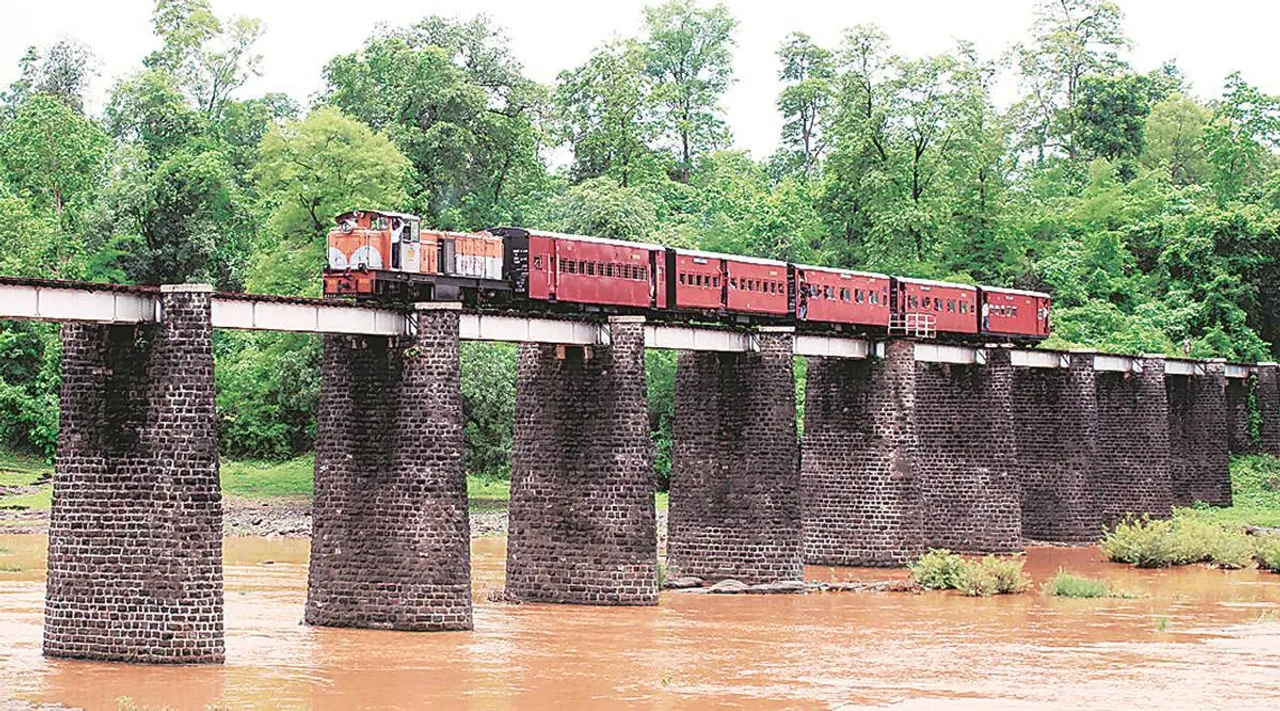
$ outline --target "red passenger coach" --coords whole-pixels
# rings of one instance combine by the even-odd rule
[[[968,285],[897,277],[894,306],[895,313],[910,316],[914,314],[932,315],[935,329],[938,333],[978,334],[978,288]]]
[[[724,259],[728,278],[728,288],[726,292],[726,306],[731,311],[782,316],[790,315],[791,311],[789,270],[786,262],[725,255]]]
[[[638,309],[664,308],[666,300],[661,288],[654,288],[654,284],[661,285],[665,271],[662,265],[663,246],[626,242],[583,236],[526,230],[519,228],[494,228],[488,231],[506,239],[508,268],[517,292],[533,300]]]
[[[1038,339],[1049,337],[1050,296],[1044,293],[983,286],[981,290],[982,305],[981,310],[982,333],[1008,337],[1022,337]]]
[[[731,255],[670,248],[667,252],[667,263],[673,278],[667,285],[669,300],[677,309],[707,311],[730,311],[751,314],[786,316],[789,312],[788,265],[784,262]]]
[[[891,278],[886,275],[851,271],[831,268],[797,265],[795,269],[796,295],[796,318],[800,321],[867,326],[888,327],[891,315],[890,302]]]

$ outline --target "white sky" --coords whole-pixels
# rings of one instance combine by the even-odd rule
[[[267,32],[259,47],[264,57],[264,75],[240,91],[241,97],[281,90],[304,102],[322,87],[321,68],[332,56],[357,50],[378,22],[404,26],[428,14],[466,17],[483,11],[507,29],[514,53],[534,80],[550,83],[560,70],[578,65],[606,38],[638,34],[644,0],[425,0],[211,0],[218,16],[245,15],[263,19]],[[778,90],[776,48],[788,32],[801,29],[826,46],[835,46],[844,28],[863,22],[876,22],[887,32],[897,52],[913,57],[949,49],[957,38],[972,41],[986,57],[995,57],[1024,36],[1032,20],[1032,0],[727,0],[740,22],[734,61],[736,81],[723,101],[736,144],[760,158],[774,151],[781,122],[774,105]],[[1280,93],[1280,51],[1275,38],[1280,22],[1280,2],[1265,0],[1119,0],[1126,14],[1126,28],[1136,47],[1129,58],[1139,70],[1147,70],[1170,58],[1177,60],[1201,96],[1217,96],[1226,75],[1237,70],[1268,93]],[[7,85],[17,75],[17,62],[28,44],[44,45],[68,36],[89,44],[99,58],[101,75],[91,88],[91,108],[99,107],[114,78],[135,70],[156,43],[150,32],[151,0],[0,0],[0,25],[6,36],[0,48],[0,83]]]

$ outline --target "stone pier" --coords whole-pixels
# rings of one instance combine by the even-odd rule
[[[1165,379],[1164,357],[1143,356],[1141,373],[1099,372],[1095,373],[1097,405],[1096,446],[1093,488],[1095,505],[1103,524],[1111,524],[1127,515],[1147,514],[1156,517],[1167,517],[1171,514],[1172,490],[1170,471],[1169,417]]]
[[[846,566],[901,566],[922,553],[922,508],[916,462],[918,443],[915,428],[916,406],[914,344],[904,339],[884,342],[884,359],[811,358],[808,363],[801,472],[804,520],[804,554],[807,563]]]
[[[922,500],[923,532],[926,546],[975,553],[1006,553],[1022,551],[1021,492],[1015,470],[1017,453],[1011,418],[1010,390],[1013,370],[1008,349],[989,348],[986,365],[960,365],[917,362],[915,422],[919,442],[916,461]]]
[[[1280,363],[1266,362],[1257,365],[1254,393],[1257,411],[1260,417],[1257,446],[1258,451],[1275,456],[1280,456]]]
[[[152,326],[111,326],[80,323],[63,326],[64,343],[61,424],[55,468],[44,620],[44,653],[49,656],[138,663],[221,663],[224,657],[221,493],[219,487],[211,331],[211,287],[200,285],[162,287],[163,323]]]
[[[1229,464],[1228,424],[1225,367],[1225,361],[1211,361],[1204,364],[1205,373],[1194,375],[1166,375],[1166,384],[1170,438],[1170,472],[1173,506],[1189,506],[1201,502],[1217,506],[1230,506],[1232,500]]]
[[[636,317],[610,318],[611,345],[603,347],[521,344],[518,378],[506,578],[506,592],[516,599],[545,602],[614,605],[648,605],[657,603],[657,562],[654,487],[644,367],[644,321]]]
[[[424,631],[471,629],[472,625],[469,537],[459,365],[459,313],[457,304],[423,304],[417,308],[415,337],[325,335],[321,400],[318,416],[312,542],[305,621],[314,625]]]
[[[1095,457],[1095,433],[1097,417],[1096,385],[1091,354],[1072,354],[1066,368],[1018,368],[1014,370],[1011,394],[1012,414],[1017,452],[1016,469],[1022,492],[1022,524],[1024,537],[1033,540],[1064,542],[1084,542],[1096,540],[1101,532],[1101,520],[1094,505],[1092,475]]]
[[[764,329],[760,335],[761,351],[744,353],[680,352],[675,393],[667,566],[668,577],[694,576],[710,581],[732,578],[749,584],[803,579],[799,454],[796,439],[794,361],[791,329]]]
[[[1246,378],[1228,378],[1225,387],[1226,409],[1226,418],[1228,430],[1228,446],[1230,454],[1251,454],[1257,452],[1257,445],[1251,433],[1251,402],[1255,381],[1252,376]]]

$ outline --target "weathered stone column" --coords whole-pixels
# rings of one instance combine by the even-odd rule
[[[793,329],[761,329],[759,353],[680,352],[677,369],[666,571],[669,577],[693,576],[713,581],[732,578],[749,584],[803,579],[799,457],[796,430]]]
[[[920,362],[916,367],[916,427],[919,439],[917,464],[923,503],[924,538],[927,546],[969,553],[1004,553],[1022,551],[1021,492],[1014,468],[1017,456],[1011,419],[1010,391],[1012,376],[1009,349],[990,348],[986,365],[952,365]]]
[[[325,335],[321,400],[318,417],[312,543],[305,620],[314,625],[424,631],[472,629],[468,518],[459,363],[459,304],[419,304],[415,337],[399,338]]]
[[[922,511],[915,459],[918,444],[915,426],[916,405],[914,343],[905,339],[884,342],[884,358],[863,360],[811,358],[808,363],[801,471],[805,561],[812,564],[851,566],[901,566],[922,553]]]
[[[1015,368],[1011,393],[1012,415],[1017,453],[1016,469],[1022,492],[1022,525],[1024,537],[1032,540],[1062,542],[1082,542],[1095,540],[1101,535],[1101,520],[1094,504],[1092,491],[1097,413],[1096,386],[1091,353],[1077,353],[1069,356],[1069,367],[1055,369]]]
[[[1259,451],[1275,456],[1280,456],[1280,365],[1271,361],[1257,364],[1255,391],[1256,405],[1261,419],[1257,446]]]
[[[204,285],[162,286],[162,323],[157,326],[111,326],[73,323],[63,327],[64,346],[61,421],[50,526],[43,651],[47,656],[144,663],[220,663],[224,657],[221,496],[219,486],[211,334],[211,288]]]
[[[1251,454],[1257,452],[1257,445],[1250,432],[1251,409],[1250,402],[1255,382],[1253,376],[1246,378],[1230,378],[1226,380],[1225,390],[1226,402],[1226,413],[1228,428],[1228,445],[1230,454]]]
[[[1096,372],[1098,420],[1095,465],[1094,498],[1103,524],[1111,524],[1129,514],[1167,517],[1171,514],[1172,492],[1170,473],[1169,420],[1163,356],[1142,356],[1142,373]]]
[[[613,605],[648,605],[657,603],[657,561],[653,471],[644,368],[644,321],[636,316],[610,318],[611,346],[585,347],[521,344],[514,435],[506,588],[509,595],[527,601]]]
[[[1166,375],[1166,391],[1168,403],[1170,439],[1170,471],[1173,506],[1190,506],[1198,502],[1229,507],[1231,500],[1231,487],[1229,465],[1225,361],[1210,361],[1204,365],[1205,373],[1195,375]]]

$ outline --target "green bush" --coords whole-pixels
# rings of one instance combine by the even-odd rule
[[[1110,530],[1106,532],[1101,542],[1101,548],[1111,561],[1127,563],[1143,568],[1152,568],[1170,565],[1175,555],[1175,547],[1172,522],[1167,520],[1154,520],[1144,517],[1140,519],[1127,518],[1119,522]]]
[[[1099,580],[1071,574],[1060,568],[1058,573],[1051,579],[1044,584],[1042,590],[1045,594],[1058,597],[1079,598],[1103,598],[1112,596],[1112,591],[1106,582]]]
[[[913,579],[923,587],[930,589],[957,589],[968,595],[984,597],[997,594],[1021,593],[1031,582],[1023,573],[1024,560],[1020,559],[988,556],[980,561],[969,561],[945,549],[931,549],[909,566]]]
[[[1221,568],[1238,569],[1247,567],[1252,563],[1255,547],[1249,536],[1236,529],[1230,529],[1223,527],[1218,527],[1217,535],[1210,539],[1207,560]]]
[[[966,563],[962,557],[945,549],[931,549],[908,567],[915,582],[928,589],[959,589],[964,580]]]
[[[1254,553],[1254,547],[1247,536],[1238,529],[1209,522],[1190,516],[1178,516],[1171,520],[1152,520],[1146,517],[1139,519],[1130,518],[1122,521],[1104,535],[1102,549],[1112,561],[1129,563],[1138,567],[1149,568],[1198,563],[1210,563],[1225,568],[1241,568],[1249,565]]]
[[[1011,594],[1023,592],[1030,584],[1030,579],[1022,572],[1026,561],[1022,558],[998,558],[994,556],[986,556],[980,564],[981,567],[989,571],[996,583],[996,593],[1001,594]]]
[[[1259,568],[1280,574],[1280,536],[1260,536],[1255,538],[1254,545],[1254,554],[1257,560]]]

